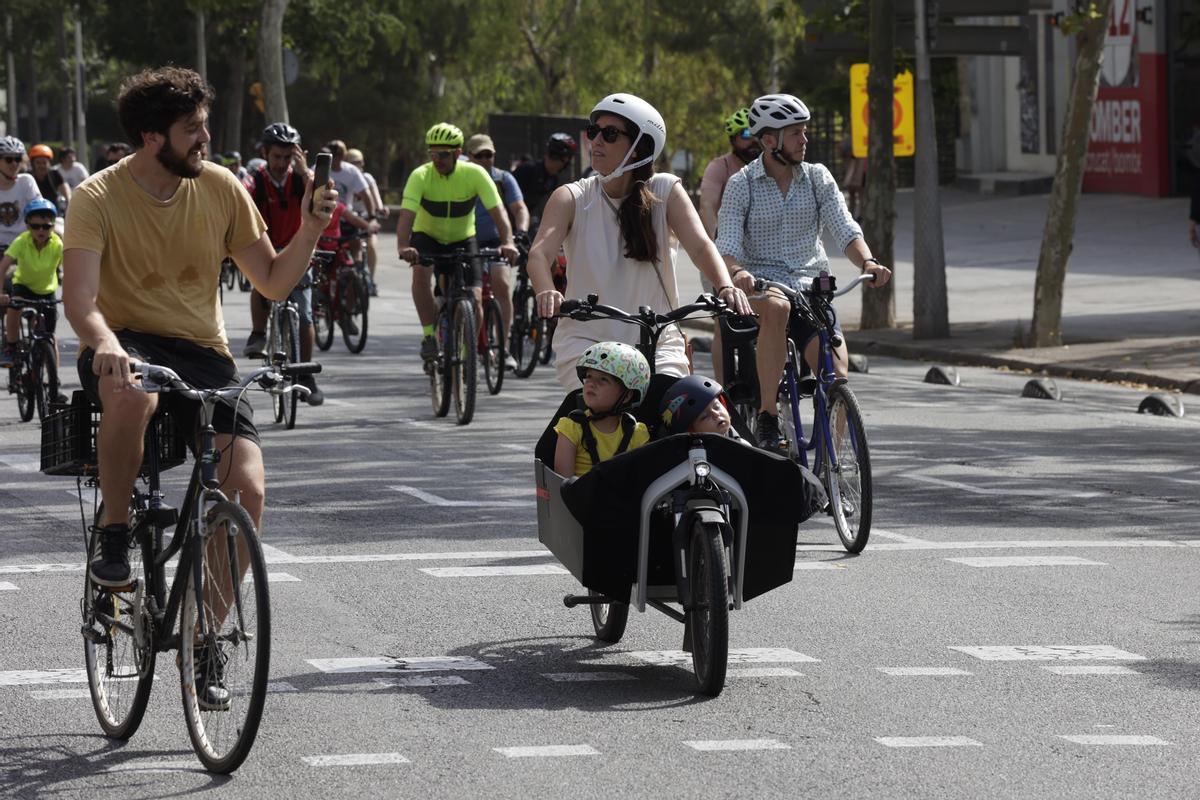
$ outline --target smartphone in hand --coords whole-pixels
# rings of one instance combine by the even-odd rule
[[[329,181],[332,159],[331,153],[318,153],[315,164],[314,171],[313,196],[310,202],[310,212],[313,211],[313,201],[315,201],[316,191],[318,187],[325,187]]]

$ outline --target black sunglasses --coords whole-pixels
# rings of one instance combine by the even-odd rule
[[[439,160],[448,160],[455,157],[455,151],[437,151],[429,150],[429,155],[432,159]]]
[[[12,164],[18,164],[23,160],[19,157],[10,156],[6,156],[3,160],[7,163]]]
[[[598,125],[593,123],[587,126],[585,130],[586,137],[590,140],[594,140],[597,135],[601,135],[606,143],[612,143],[616,141],[619,136],[623,136],[630,137],[630,134],[618,127],[613,125],[606,126],[602,128]]]
[[[483,160],[491,159],[495,156],[494,152],[485,150],[483,151],[479,151],[473,154],[473,157]]]
[[[42,231],[48,231],[53,229],[53,224],[47,223],[27,223],[27,226],[29,229]]]

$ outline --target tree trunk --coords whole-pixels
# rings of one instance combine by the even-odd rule
[[[28,42],[27,56],[27,74],[26,79],[28,83],[27,99],[28,105],[28,117],[25,129],[28,141],[39,142],[42,138],[41,124],[39,111],[40,99],[40,94],[38,90],[38,83],[36,55],[32,42]]]
[[[74,127],[72,93],[72,77],[66,37],[67,23],[65,8],[61,6],[58,10],[57,41],[57,49],[60,67],[62,71],[63,79],[61,94],[61,110],[60,137],[65,146],[70,146],[74,139]],[[80,155],[81,160],[86,161],[86,155]]]
[[[289,122],[282,61],[282,25],[289,0],[263,0],[259,34],[259,50],[258,55],[259,75],[263,88],[266,118],[268,122]]]
[[[931,20],[927,15],[925,0],[914,0],[916,69],[915,104],[916,142],[914,186],[914,273],[913,278],[914,338],[943,338],[949,336],[948,308],[943,235],[940,203],[935,111],[933,101],[930,60],[927,35]]]
[[[893,140],[893,125],[895,9],[894,0],[870,0],[870,71],[868,81],[869,103],[869,141],[864,234],[873,254],[882,263],[894,268],[894,235],[896,179]],[[861,329],[895,328],[894,281],[882,287],[861,292],[862,302]]]
[[[208,81],[208,76],[207,70],[206,27],[205,12],[200,8],[194,11],[195,21],[195,26],[196,70],[204,81]]]
[[[82,28],[79,8],[77,4],[73,7],[74,17],[74,65],[75,79],[74,84],[76,121],[75,128],[77,157],[83,162],[87,168],[91,169],[93,156],[87,136],[86,121],[86,96],[85,73],[82,51]]]
[[[225,122],[223,138],[224,148],[241,150],[241,140],[246,92],[246,58],[240,50],[231,56],[229,62],[229,81],[225,107]],[[245,154],[245,161],[258,154]]]
[[[1084,19],[1076,38],[1078,48],[1072,85],[1067,107],[1037,269],[1031,336],[1033,347],[1061,346],[1062,342],[1062,301],[1067,262],[1072,250],[1078,203],[1085,164],[1092,110],[1097,92],[1103,49],[1112,7],[1112,0],[1096,0],[1096,19]]]
[[[6,96],[7,108],[7,135],[19,136],[18,101],[14,50],[13,49],[13,21],[10,13],[5,16],[5,48],[7,84]]]

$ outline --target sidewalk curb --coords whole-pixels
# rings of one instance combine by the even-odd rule
[[[846,333],[852,352],[911,360],[934,362],[953,365],[995,368],[1029,372],[1033,374],[1069,379],[1114,383],[1132,383],[1145,385],[1153,388],[1192,394],[1200,394],[1200,380],[1179,380],[1152,373],[1054,362],[1038,362],[1016,358],[942,347],[879,341],[872,339],[869,334],[860,331]],[[683,327],[711,334],[714,326],[709,320],[688,320]]]

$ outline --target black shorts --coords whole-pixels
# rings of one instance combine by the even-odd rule
[[[39,294],[20,284],[13,283],[9,292],[14,297],[33,300],[56,300],[55,293]],[[43,318],[43,330],[51,335],[55,333],[58,313],[56,305],[39,308]]]
[[[413,233],[410,239],[410,246],[416,249],[420,252],[438,254],[450,254],[461,249],[473,254],[479,250],[475,236],[461,241],[447,244],[441,243],[426,234],[420,233]],[[473,258],[472,262],[471,279],[468,285],[472,287],[478,287],[482,285],[482,258]]]
[[[818,335],[819,331],[817,327],[813,326],[808,320],[798,313],[793,313],[790,323],[789,335],[796,343],[802,357],[804,349],[811,340]],[[836,335],[844,341],[845,339],[836,311],[831,306],[830,311],[833,317],[833,328]]]
[[[239,379],[235,363],[216,351],[186,340],[123,330],[116,333],[118,340],[132,358],[172,369],[185,381],[196,388],[220,388],[237,384]],[[253,410],[244,395],[236,405],[233,399],[222,398],[216,405],[213,416],[213,427],[218,434],[232,434],[259,444],[260,438],[253,420]],[[175,418],[181,432],[190,430],[195,433],[189,442],[194,451],[200,423],[200,403],[172,392],[164,392],[159,399]],[[89,399],[103,407],[99,393],[99,378],[91,370],[95,351],[85,347],[78,360],[78,371],[81,384]]]

